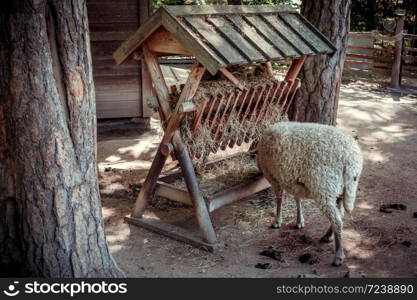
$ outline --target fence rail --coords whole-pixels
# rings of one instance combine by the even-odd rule
[[[402,44],[401,54],[400,73],[400,79],[407,78],[417,79],[417,50],[416,46],[417,35],[408,34],[391,37],[373,33],[367,33],[353,32],[349,34],[349,44],[347,47],[344,71],[344,77],[363,77],[385,81],[392,80],[393,73],[392,70],[394,63],[397,44]],[[397,42],[402,37],[402,43]]]

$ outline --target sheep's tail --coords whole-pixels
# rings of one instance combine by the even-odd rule
[[[356,175],[349,174],[350,172],[345,171],[344,178],[343,204],[344,208],[347,213],[351,213],[354,207],[356,196],[357,189],[358,185],[359,175],[354,176]]]
[[[355,197],[347,193],[347,189],[345,188],[344,192],[343,203],[344,208],[347,213],[351,213],[354,207]]]

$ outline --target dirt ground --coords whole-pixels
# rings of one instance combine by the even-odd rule
[[[306,226],[302,231],[293,228],[295,209],[294,200],[288,199],[284,205],[284,226],[280,229],[271,229],[275,208],[272,192],[268,190],[220,209],[211,214],[221,247],[213,254],[124,223],[123,218],[129,214],[157,147],[160,134],[156,121],[152,120],[152,130],[128,129],[99,135],[98,151],[103,213],[109,247],[116,261],[129,277],[296,277],[302,274],[316,274],[323,277],[342,277],[349,271],[369,277],[417,277],[417,218],[412,216],[417,210],[417,96],[409,93],[398,94],[374,84],[356,83],[343,84],[341,92],[337,125],[354,135],[362,147],[365,163],[360,183],[355,209],[351,216],[345,216],[344,243],[347,258],[343,266],[336,268],[330,265],[334,255],[333,244],[322,244],[317,242],[328,226],[328,222],[308,200],[304,201]],[[188,208],[174,207],[169,203],[159,200],[148,209],[146,214],[164,219],[192,217],[192,211]],[[259,254],[270,246],[281,252],[281,260],[276,260]],[[382,204],[402,204],[406,206],[405,210],[391,209],[384,213],[379,210]],[[299,262],[299,257],[307,252],[318,259],[311,264]],[[259,269],[254,266],[258,264],[270,263],[270,269]],[[191,228],[195,223],[192,218],[184,223]],[[170,163],[168,169],[176,166]]]

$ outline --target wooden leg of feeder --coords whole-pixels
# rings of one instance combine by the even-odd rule
[[[264,66],[267,74],[272,77],[274,77],[274,74],[272,64],[271,62],[266,62]]]
[[[294,80],[298,75],[305,61],[306,57],[307,56],[304,56],[300,58],[293,61],[290,68],[287,73],[285,79],[286,80]]]
[[[176,156],[180,164],[190,197],[193,203],[198,223],[202,232],[204,241],[208,243],[216,243],[217,241],[216,235],[208,212],[207,206],[200,190],[192,162],[187,150],[178,132],[177,131],[174,135],[172,140],[175,151]]]
[[[166,161],[167,157],[161,153],[161,149],[158,148],[156,155],[152,163],[151,167],[147,176],[141,188],[132,213],[132,217],[141,218],[148,203],[148,202],[153,196],[158,178]]]

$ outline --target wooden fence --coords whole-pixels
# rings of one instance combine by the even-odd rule
[[[404,45],[402,53],[402,70],[401,74],[404,79],[411,78],[417,80],[417,35],[414,35],[408,34],[404,36]]]
[[[406,34],[397,37],[393,37],[372,33],[365,33],[353,32],[349,34],[349,44],[347,47],[343,76],[346,78],[358,77],[373,81],[390,81],[392,76],[392,71],[397,41],[402,38],[403,40],[401,52],[400,75],[400,82],[408,83],[417,87],[417,48],[411,46],[417,44],[413,41],[417,39],[417,35]]]

